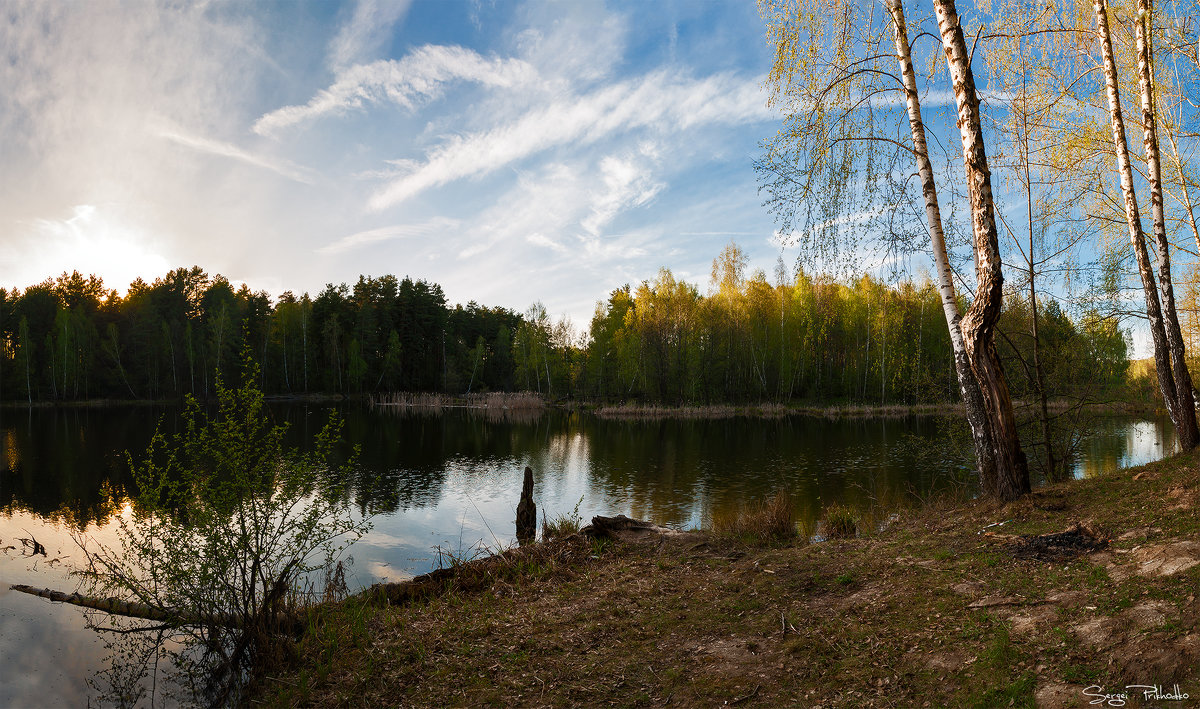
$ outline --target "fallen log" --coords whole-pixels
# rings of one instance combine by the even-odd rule
[[[76,592],[69,593],[47,588],[40,589],[22,584],[10,585],[11,590],[44,598],[53,601],[131,618],[163,622],[176,626],[189,625],[203,625],[227,628],[239,628],[245,624],[240,614],[223,613],[211,614],[198,614],[110,597],[87,596]]]
[[[9,586],[12,590],[48,599],[52,601],[103,611],[111,614],[147,620],[166,621],[177,619],[179,614],[143,603],[133,602],[111,597],[103,598],[83,595],[76,592],[68,593],[47,588],[39,589],[26,585],[17,584]]]

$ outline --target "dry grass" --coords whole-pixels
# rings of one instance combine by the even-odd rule
[[[794,510],[789,494],[784,490],[780,490],[771,498],[750,503],[739,508],[732,512],[714,513],[712,523],[714,532],[719,535],[728,536],[761,543],[767,543],[792,539],[797,536],[797,528]]]
[[[602,418],[617,419],[625,419],[654,420],[670,418],[689,419],[712,419],[731,418],[740,414],[740,410],[732,406],[725,405],[705,406],[680,406],[676,407],[657,405],[622,404],[617,406],[602,406],[594,410],[595,415]]]
[[[481,416],[490,422],[533,422],[539,417],[547,405],[541,395],[531,392],[496,392],[469,394],[464,396],[455,396],[433,393],[392,392],[373,395],[369,400],[372,407],[385,407],[399,414],[416,413],[424,415],[440,416],[447,409],[461,410],[471,414]]]
[[[815,407],[795,406],[772,402],[737,406],[728,404],[696,406],[691,405],[669,406],[654,404],[641,405],[628,403],[615,406],[601,406],[595,409],[594,414],[602,418],[636,420],[683,419],[722,419],[743,416],[761,418],[779,418],[790,415],[820,416],[831,419],[872,417],[899,418],[918,415],[944,415],[958,411],[960,407],[956,404],[886,405],[866,405],[846,404]]]
[[[551,518],[543,517],[542,530],[542,537],[544,541],[551,541],[568,537],[580,531],[583,521],[579,513],[579,509],[583,498],[581,497],[571,513],[562,513]]]
[[[953,414],[961,409],[961,405],[952,403],[937,403],[935,404],[918,404],[914,405],[900,404],[885,405],[853,404],[832,405],[814,408],[803,408],[797,411],[806,415],[821,416],[829,419],[852,418],[902,418],[913,416],[946,415]]]
[[[857,535],[857,521],[852,511],[847,507],[840,505],[833,505],[825,509],[821,527],[823,536],[827,539],[843,539],[852,538]]]

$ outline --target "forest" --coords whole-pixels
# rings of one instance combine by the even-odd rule
[[[457,394],[493,391],[532,391],[552,400],[571,398],[602,402],[652,402],[670,405],[757,402],[904,404],[953,402],[960,396],[936,287],[926,279],[888,284],[870,275],[843,282],[798,271],[792,278],[780,260],[772,283],[760,269],[748,274],[746,254],[732,242],[715,260],[708,293],[662,269],[653,278],[612,291],[598,306],[585,336],[566,318],[555,319],[538,303],[523,313],[473,303],[450,306],[440,286],[421,279],[361,276],[353,286],[330,284],[314,297],[286,292],[277,299],[196,267],[175,269],[150,283],[135,280],[123,297],[94,277],[72,272],[24,289],[0,290],[0,399],[33,403],[97,399],[172,400],[188,394],[211,399],[217,374],[234,382],[241,352],[246,347],[261,364],[261,388],[270,395],[338,394],[357,395],[397,391]],[[1053,298],[1040,304],[1039,337],[1049,397],[1098,400],[1120,395],[1128,370],[1126,337],[1113,319],[1086,312],[1070,317]],[[1015,290],[1006,298],[1000,347],[1015,397],[1033,397],[1028,300]]]

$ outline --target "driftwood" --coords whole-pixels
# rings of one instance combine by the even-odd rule
[[[126,601],[115,598],[103,598],[83,595],[78,593],[66,593],[51,589],[39,589],[25,585],[18,584],[9,587],[13,590],[48,599],[52,601],[103,611],[111,614],[148,620],[163,621],[171,620],[177,616],[163,609],[141,603]]]
[[[632,519],[624,515],[618,515],[614,517],[594,516],[592,522],[580,530],[581,534],[595,538],[600,537],[626,539],[637,539],[652,535],[673,536],[683,534],[678,531],[656,525],[650,522]]]

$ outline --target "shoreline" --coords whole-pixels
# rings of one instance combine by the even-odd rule
[[[401,393],[387,395],[393,401],[380,401],[372,394],[349,395],[320,393],[265,396],[266,403],[306,403],[317,404],[358,403],[372,408],[438,412],[447,409],[475,412],[518,412],[522,414],[536,414],[546,410],[563,410],[587,413],[603,419],[619,420],[718,419],[741,417],[766,419],[800,416],[834,419],[845,418],[902,418],[918,416],[953,416],[963,414],[962,403],[954,402],[913,404],[799,403],[782,404],[775,402],[700,405],[614,404],[585,400],[561,400],[549,401],[528,392],[498,393],[461,396]],[[40,409],[89,409],[181,406],[182,399],[93,399],[66,401],[0,401],[0,410]],[[1121,415],[1159,415],[1164,413],[1156,402],[1113,401],[1109,402],[1084,404],[1079,408],[1090,413]],[[1071,401],[1049,401],[1049,411],[1059,413],[1075,407]],[[1013,401],[1015,413],[1032,412],[1039,405],[1035,402]]]
[[[1092,478],[1047,485],[1006,506],[989,501],[937,502],[901,513],[885,529],[848,539],[775,541],[698,532],[629,541],[591,540],[577,535],[465,564],[435,580],[436,591],[382,604],[358,597],[317,609],[290,665],[274,668],[255,689],[253,700],[275,706],[410,705],[570,705],[581,704],[801,706],[1086,706],[1089,687],[1114,692],[1133,684],[1164,686],[1200,699],[1200,516],[1200,477],[1194,452]],[[1086,532],[1098,548],[1082,550],[1036,543]],[[1137,695],[1128,706],[1147,706]]]

